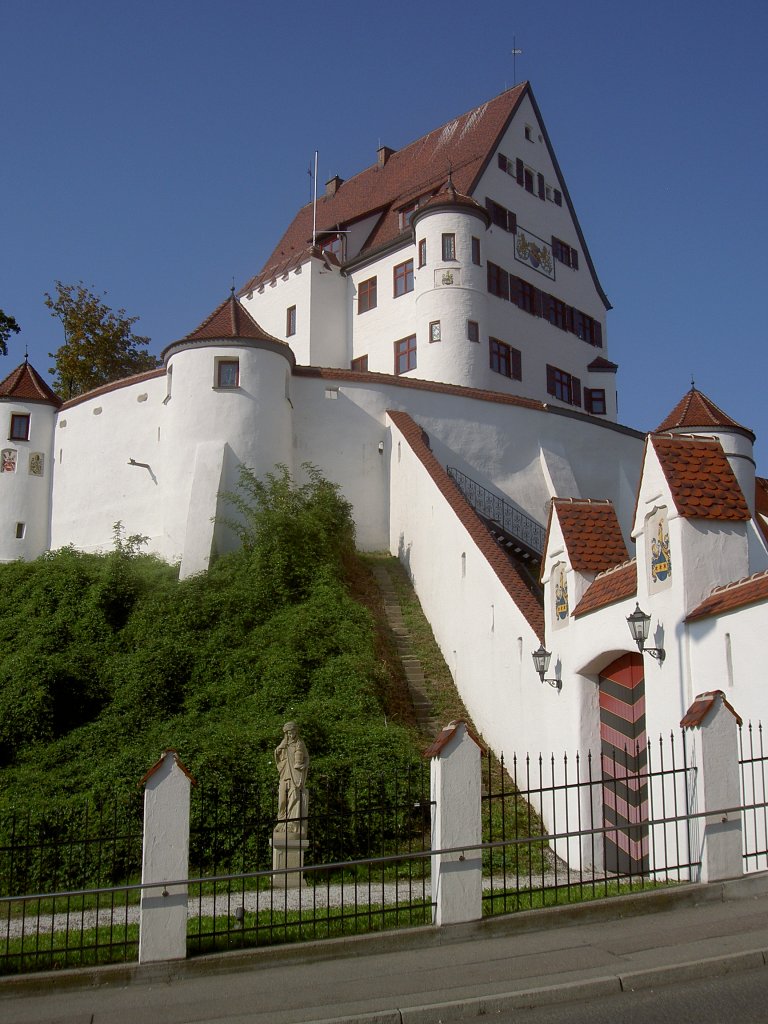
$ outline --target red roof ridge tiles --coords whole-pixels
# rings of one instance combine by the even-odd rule
[[[387,414],[403,436],[442,494],[538,638],[542,643],[544,635],[544,613],[541,605],[514,564],[494,540],[479,517],[429,448],[427,435],[408,413],[396,410],[387,410]]]
[[[163,365],[154,369],[137,374],[115,381],[100,386],[66,401],[61,406],[62,410],[71,408],[83,402],[100,396],[147,380],[166,375],[166,369]]]
[[[656,429],[654,434],[683,427],[708,428],[715,430],[724,429],[737,432],[755,441],[754,433],[730,417],[704,394],[692,386],[675,407]]]
[[[717,700],[721,700],[723,705],[735,718],[739,726],[743,724],[742,719],[728,701],[722,690],[716,690],[698,694],[680,722],[681,728],[690,728],[700,726],[714,706]]]
[[[62,401],[29,362],[25,360],[0,382],[0,399],[14,399],[18,401],[26,401],[39,402],[53,405],[57,407],[61,406]]]
[[[762,602],[768,600],[768,568],[746,577],[713,588],[709,596],[687,615],[686,622],[726,613],[748,605]]]

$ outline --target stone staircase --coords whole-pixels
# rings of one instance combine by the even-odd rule
[[[431,738],[435,735],[439,728],[433,707],[427,696],[425,689],[425,679],[422,664],[415,654],[409,633],[404,622],[402,611],[395,588],[387,568],[381,564],[372,568],[372,573],[382,595],[386,619],[393,636],[398,654],[402,664],[414,709],[417,726],[420,733]]]

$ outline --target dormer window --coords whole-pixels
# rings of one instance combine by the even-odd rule
[[[340,233],[336,233],[328,236],[320,241],[320,249],[333,255],[342,263],[343,257],[343,248],[344,236]]]

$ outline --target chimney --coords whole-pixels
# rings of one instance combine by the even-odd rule
[[[394,149],[386,146],[380,146],[377,151],[378,167],[384,167],[395,151]]]
[[[325,191],[326,197],[331,197],[335,195],[340,187],[343,183],[343,180],[337,174],[326,182]]]

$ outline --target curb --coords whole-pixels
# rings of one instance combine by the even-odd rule
[[[303,1024],[434,1024],[437,1018],[441,1024],[494,1015],[512,1010],[595,999],[680,982],[709,978],[768,966],[768,950],[753,950],[624,974],[600,977],[536,989],[520,990],[489,996],[380,1011],[357,1015],[309,1020]]]

